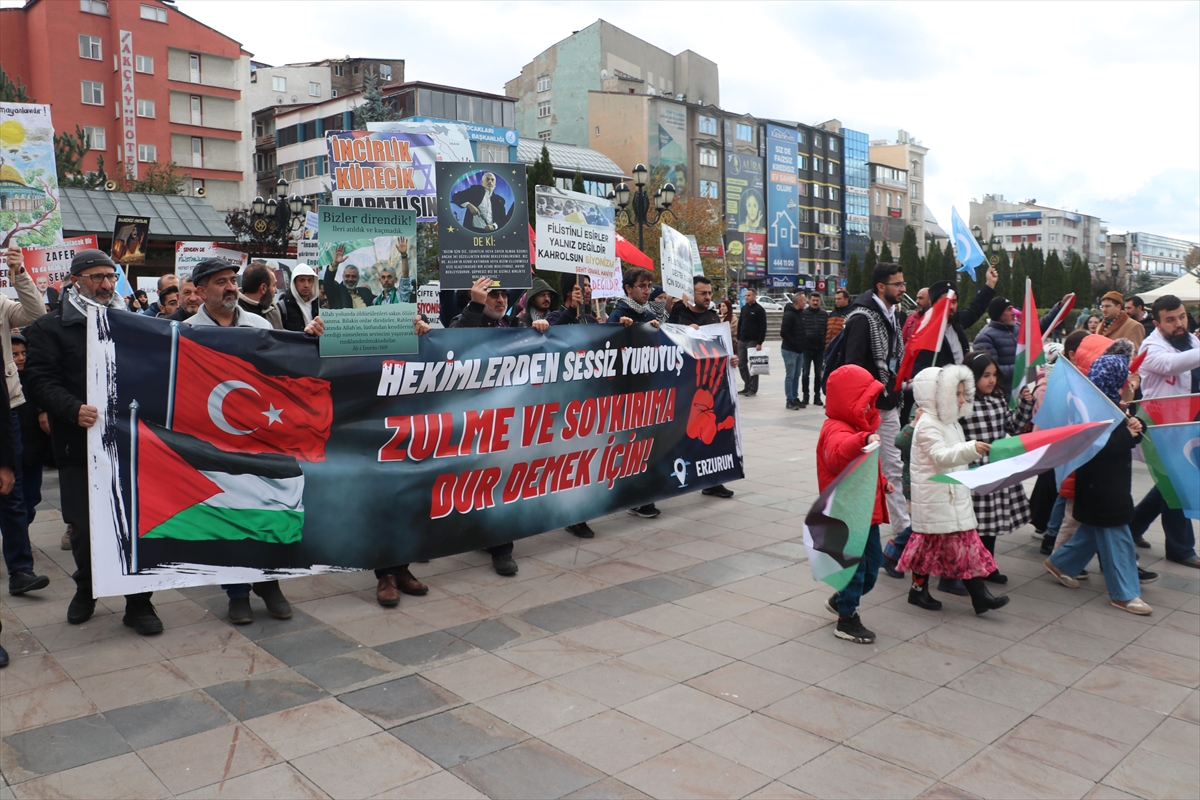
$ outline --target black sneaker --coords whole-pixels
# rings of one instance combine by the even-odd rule
[[[93,614],[95,609],[96,601],[88,595],[77,591],[70,602],[67,612],[67,620],[69,624],[78,625],[83,623],[90,619]]]
[[[898,579],[904,579],[906,573],[897,569],[898,563],[889,559],[885,554],[883,565],[884,570],[890,577]]]
[[[797,401],[797,409],[805,409],[808,404],[807,398]]]
[[[653,503],[633,508],[628,510],[628,513],[645,518],[653,518],[659,516],[661,512],[656,507]]]
[[[1048,535],[1044,535],[1039,550],[1040,554],[1049,556],[1053,553],[1056,537],[1052,537]]]
[[[23,569],[12,572],[9,581],[9,594],[15,596],[21,595],[29,591],[34,591],[42,589],[49,585],[49,577],[36,575],[31,570]]]
[[[247,597],[234,597],[229,599],[229,605],[228,618],[231,623],[237,625],[243,625],[253,622],[253,614],[248,595]]]
[[[133,628],[139,635],[146,636],[162,633],[163,626],[155,611],[153,604],[148,600],[127,602],[125,613],[122,620],[124,625]]]
[[[839,638],[859,644],[870,644],[874,642],[876,637],[875,633],[865,628],[862,623],[858,613],[850,617],[839,617],[835,631],[835,635]]]
[[[821,407],[824,405],[820,396],[819,395],[814,398],[813,405]]]
[[[786,400],[786,410],[798,410],[799,408],[798,402],[794,400]]]
[[[738,396],[746,396],[750,394],[749,390],[745,389],[744,389],[737,392]]]
[[[595,534],[586,521],[579,523],[566,526],[565,530],[578,537],[588,539],[594,538]]]
[[[1151,571],[1145,570],[1140,567],[1137,568],[1139,583],[1144,584],[1153,583],[1159,579],[1159,574]]]
[[[518,566],[514,559],[510,556],[492,555],[492,561],[493,567],[497,574],[504,576],[510,576],[515,575],[518,571]]]
[[[280,589],[278,581],[267,581],[253,584],[253,590],[264,602],[270,615],[277,619],[289,619],[292,615],[292,608]]]
[[[825,603],[825,607],[829,612],[840,616],[840,613],[836,607],[836,603],[838,595],[838,592],[834,592]]]
[[[728,499],[734,497],[734,492],[723,485],[719,485],[703,489],[701,493],[704,495]]]

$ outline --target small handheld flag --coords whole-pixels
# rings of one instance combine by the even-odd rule
[[[899,390],[905,380],[911,377],[916,358],[920,351],[930,350],[936,353],[940,351],[947,327],[950,303],[957,295],[952,289],[936,303],[922,318],[917,329],[907,344],[901,364],[896,376],[895,390]]]
[[[935,476],[930,480],[943,483],[957,483],[970,487],[975,494],[983,495],[1022,483],[1028,478],[1047,471],[1078,457],[1105,434],[1107,425],[1101,421],[1072,425],[1002,438],[993,442],[989,454],[989,463],[975,469],[961,470]]]
[[[952,238],[954,245],[955,255],[961,265],[957,271],[967,273],[971,279],[975,281],[975,269],[985,263],[986,258],[977,241],[970,233],[966,225],[952,206],[951,222],[952,226]]]
[[[1158,456],[1157,465],[1146,459],[1153,478],[1169,507],[1181,509],[1188,518],[1200,520],[1200,421],[1152,426],[1146,430],[1146,435],[1153,444]]]
[[[1045,364],[1045,355],[1031,279],[1026,277],[1024,301],[1024,312],[1020,323],[1013,375],[1012,390],[1010,405],[1015,408],[1023,388],[1035,384],[1037,377],[1037,367]]]
[[[871,524],[879,478],[879,443],[875,442],[867,446],[820,495],[805,518],[803,528],[804,540],[813,576],[840,591],[848,585],[862,559]]]
[[[1041,407],[1034,418],[1034,424],[1043,429],[1049,429],[1087,422],[1102,422],[1106,423],[1105,434],[1092,443],[1082,454],[1056,468],[1057,483],[1060,488],[1067,475],[1092,458],[1103,448],[1108,436],[1125,418],[1125,414],[1079,371],[1075,366],[1065,359],[1059,358],[1049,379]]]

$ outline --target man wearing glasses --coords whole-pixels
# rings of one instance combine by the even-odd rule
[[[48,413],[54,454],[59,472],[63,518],[71,527],[71,547],[77,569],[73,577],[78,586],[67,610],[67,621],[75,626],[86,622],[94,612],[90,551],[87,451],[87,430],[98,422],[99,408],[87,404],[87,313],[90,306],[124,310],[124,304],[114,291],[117,279],[115,262],[101,250],[79,250],[72,261],[70,290],[64,293],[58,310],[44,316],[26,330],[28,349],[26,376],[35,403]],[[142,635],[159,634],[163,628],[147,593],[127,595],[123,623]]]

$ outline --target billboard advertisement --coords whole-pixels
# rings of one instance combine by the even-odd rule
[[[687,131],[685,106],[662,102],[658,102],[658,163],[664,170],[664,183],[668,182],[673,183],[679,192],[683,192],[687,183]]]
[[[799,275],[798,235],[798,218],[797,131],[793,129],[767,123],[766,130],[767,169],[767,273],[773,275]]]
[[[727,235],[727,253],[732,263],[742,262],[748,276],[765,274],[766,258],[766,208],[764,198],[764,162],[762,158],[728,151],[725,155]]]

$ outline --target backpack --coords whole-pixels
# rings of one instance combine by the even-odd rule
[[[824,370],[822,374],[821,387],[822,392],[827,394],[826,385],[830,374],[837,369],[845,364],[845,343],[846,329],[844,328],[829,342],[824,351]]]

